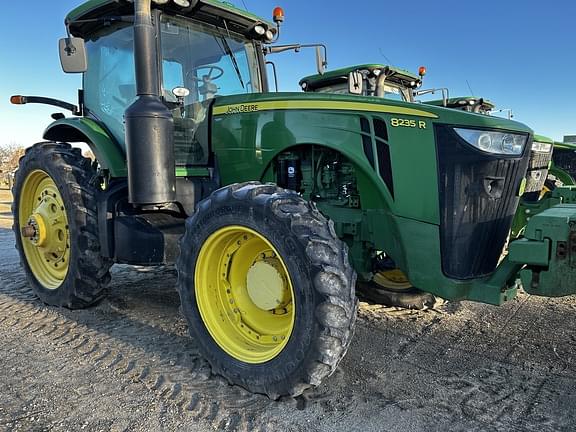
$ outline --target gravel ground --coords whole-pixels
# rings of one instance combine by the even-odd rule
[[[45,306],[34,297],[27,285],[14,248],[8,193],[0,190],[0,369],[0,431],[176,431],[273,431],[572,431],[576,429],[576,321],[572,319],[576,309],[576,298],[548,299],[524,295],[500,308],[467,302],[449,303],[427,312],[410,312],[361,303],[355,337],[347,355],[335,374],[316,390],[298,398],[274,402],[261,395],[253,395],[212,375],[208,364],[201,358],[180,314],[173,267],[153,268],[114,266],[111,295],[100,304],[87,310],[73,311]]]

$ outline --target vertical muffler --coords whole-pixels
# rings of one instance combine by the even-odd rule
[[[135,19],[134,24],[134,54],[136,78],[136,101],[125,110],[125,135],[127,154],[129,202],[136,205],[161,205],[175,201],[175,169],[173,136],[174,138],[174,121],[171,113],[161,99],[159,79],[160,75],[155,28],[152,23],[151,0],[134,0]]]

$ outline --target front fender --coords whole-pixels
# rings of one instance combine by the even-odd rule
[[[83,142],[87,144],[93,152],[101,167],[109,171],[112,177],[127,177],[127,170],[125,153],[115,141],[96,121],[86,118],[66,118],[55,121],[47,127],[43,134],[43,138],[52,141],[75,142]]]
[[[261,180],[271,164],[280,153],[299,147],[316,146],[331,149],[341,154],[355,165],[358,175],[358,182],[363,208],[390,208],[393,200],[385,185],[364,154],[359,116],[342,113],[308,112],[296,111],[271,111],[232,116],[215,116],[212,123],[213,137],[212,143],[218,162],[223,184],[252,180]]]

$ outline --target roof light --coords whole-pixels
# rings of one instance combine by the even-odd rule
[[[10,102],[17,105],[26,104],[26,97],[24,96],[18,95],[14,95],[10,97]]]
[[[419,76],[423,77],[427,72],[426,67],[422,66],[420,66],[418,70]]]
[[[264,35],[266,33],[266,29],[261,25],[256,25],[253,30],[254,30],[255,33],[260,36]]]
[[[275,7],[273,11],[273,20],[275,23],[279,23],[283,22],[285,17],[283,9],[280,7]]]
[[[266,42],[271,43],[274,39],[274,32],[271,30],[267,30],[265,33]]]
[[[160,5],[161,5],[165,4],[169,2],[169,0],[153,0],[154,3]]]
[[[173,0],[175,4],[183,8],[189,7],[190,5],[190,1],[188,0]]]

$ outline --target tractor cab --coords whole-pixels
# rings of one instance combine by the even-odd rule
[[[415,75],[405,70],[390,66],[377,64],[364,64],[338,69],[321,74],[317,74],[305,77],[299,83],[305,92],[311,92],[345,94],[353,94],[365,96],[374,96],[407,102],[414,102],[414,90],[422,85],[422,76]]]
[[[464,110],[464,111],[489,115],[495,109],[496,105],[488,99],[471,96],[448,98],[446,101],[442,100],[435,100],[423,102],[427,104],[439,106],[444,106],[448,108]]]
[[[171,112],[174,124],[174,157],[176,166],[181,168],[207,164],[209,157],[207,112],[216,96],[262,92],[266,85],[262,73],[262,44],[273,39],[274,25],[226,3],[207,1],[197,1],[192,15],[190,1],[187,7],[179,7],[177,3],[157,4],[152,17],[154,29],[158,37],[158,61],[160,65],[158,78],[161,99]],[[87,114],[105,124],[121,147],[126,147],[124,113],[136,98],[137,90],[134,62],[134,44],[133,7],[130,3],[102,0],[94,0],[72,11],[65,20],[71,34],[85,40],[88,67],[84,73],[84,89],[83,108]]]

